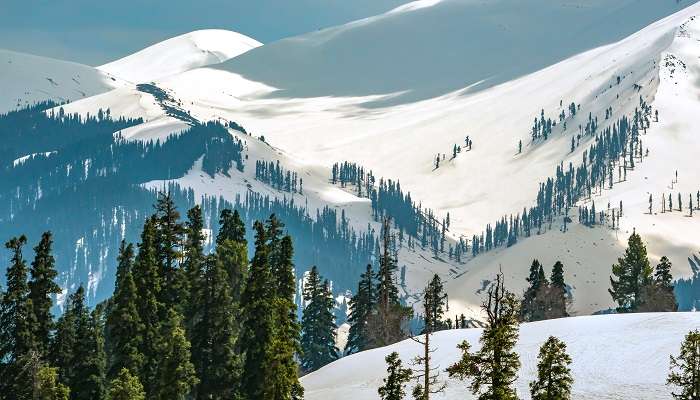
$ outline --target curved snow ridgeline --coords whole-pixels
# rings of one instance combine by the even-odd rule
[[[700,313],[659,313],[655,314],[629,314],[577,317],[522,324],[516,350],[520,356],[521,366],[516,386],[519,398],[530,399],[528,383],[536,378],[538,349],[551,334],[564,341],[572,361],[571,367],[574,380],[572,398],[579,400],[670,400],[672,388],[664,385],[669,369],[669,355],[678,355],[682,340],[689,331],[700,327]],[[397,350],[405,366],[410,364],[411,360],[422,352],[422,346],[409,339],[393,345],[348,356],[302,378],[306,400],[374,400],[378,398],[377,390],[386,374],[385,356]],[[456,346],[464,340],[468,341],[474,350],[478,349],[481,329],[444,330],[433,335],[431,342],[436,350],[432,355],[432,365],[440,369],[441,378],[448,384],[445,393],[430,395],[435,400],[469,400],[477,398],[469,393],[468,382],[449,378],[443,370],[458,360],[461,355]],[[406,392],[411,393],[412,383]]]
[[[160,42],[128,56],[97,67],[98,69],[113,74],[133,83],[145,83],[200,67],[223,62],[262,45],[256,40],[236,32],[217,29],[195,31]]]

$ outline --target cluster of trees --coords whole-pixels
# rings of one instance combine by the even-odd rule
[[[529,322],[556,318],[569,317],[567,307],[571,300],[567,293],[566,285],[564,277],[564,266],[559,260],[553,265],[549,281],[546,277],[544,270],[539,261],[536,258],[532,263],[527,281],[529,285],[524,294],[520,307],[520,320]]]
[[[255,178],[260,181],[269,185],[278,190],[290,193],[296,193],[303,194],[303,178],[298,177],[297,173],[287,170],[280,166],[279,160],[275,162],[271,161],[267,162],[261,160],[256,161]]]
[[[358,196],[370,198],[372,206],[373,216],[376,222],[383,218],[391,218],[399,232],[399,239],[403,243],[404,233],[408,235],[407,244],[409,248],[414,248],[416,239],[423,248],[430,248],[436,253],[445,252],[446,236],[450,223],[449,214],[444,218],[439,219],[434,211],[424,207],[412,199],[410,192],[404,192],[399,181],[380,178],[377,183],[372,171],[368,171],[354,162],[335,163],[332,169],[330,181],[334,183],[340,183],[342,187],[349,185],[355,185]]]
[[[477,351],[472,351],[469,343],[465,341],[457,345],[461,355],[460,360],[446,369],[450,377],[470,381],[469,388],[472,394],[481,400],[506,399],[518,399],[514,386],[520,366],[519,356],[514,350],[519,334],[519,303],[515,295],[505,289],[503,277],[500,273],[488,290],[487,297],[482,307],[487,318],[480,340],[481,348]],[[423,355],[417,358],[418,364],[425,368],[417,371],[404,367],[399,355],[395,352],[386,357],[387,367],[387,376],[378,390],[381,400],[400,400],[405,398],[407,384],[414,379],[418,381],[413,390],[413,397],[417,400],[428,400],[431,394],[444,390],[444,383],[440,382],[438,372],[429,368],[430,353],[435,350],[430,348],[427,332],[419,342],[424,345]],[[542,345],[538,358],[537,377],[530,385],[531,398],[541,400],[570,399],[573,380],[570,368],[572,361],[566,350],[566,344],[555,337],[551,337]]]
[[[674,197],[670,192],[667,197],[665,193],[661,195],[661,213],[665,213],[667,212],[671,213],[675,211],[682,212],[684,211],[683,199],[685,196],[681,193],[677,193],[677,196],[674,209]],[[686,208],[688,211],[688,215],[692,217],[695,210],[700,210],[700,190],[695,193],[689,193],[687,199]],[[649,213],[652,214],[653,210],[653,197],[650,193],[649,200]],[[693,201],[695,197],[695,202]]]
[[[628,246],[623,257],[618,259],[618,263],[613,265],[610,279],[611,285],[609,292],[614,300],[618,303],[617,312],[650,312],[677,311],[678,307],[674,293],[673,277],[671,271],[672,265],[666,256],[662,257],[658,265],[654,269],[651,265],[647,255],[647,251],[640,235],[635,232],[628,238]]]
[[[378,271],[374,271],[371,265],[367,265],[365,272],[360,277],[356,293],[349,302],[350,314],[348,321],[350,328],[345,352],[349,354],[395,343],[408,337],[407,325],[413,311],[402,303],[395,280],[398,267],[395,252],[395,238],[391,231],[390,221],[385,217],[382,226],[382,249],[379,259]]]
[[[62,291],[55,281],[57,273],[51,250],[51,234],[46,232],[36,247],[29,278],[22,252],[27,237],[16,237],[5,243],[13,256],[7,271],[7,288],[0,303],[1,370],[0,399],[187,399],[259,398],[301,399],[304,391],[298,381],[298,366],[295,358],[301,351],[301,329],[294,300],[296,284],[292,259],[293,249],[291,237],[283,233],[284,224],[272,214],[265,223],[255,222],[255,253],[249,264],[244,224],[237,211],[223,210],[213,252],[206,253],[201,207],[196,206],[188,211],[186,223],[181,222],[176,207],[169,196],[163,195],[156,205],[156,212],[146,219],[138,246],[123,242],[119,252],[115,291],[109,299],[89,310],[82,285],[70,295],[58,320],[51,315],[52,296]]]

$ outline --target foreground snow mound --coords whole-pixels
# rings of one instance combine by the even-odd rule
[[[522,324],[517,349],[522,364],[517,387],[519,398],[530,399],[528,386],[535,376],[539,348],[551,334],[565,341],[573,362],[571,366],[574,379],[573,399],[671,399],[670,388],[664,385],[669,367],[669,355],[678,353],[684,335],[700,326],[700,313],[656,313],[578,317]],[[405,365],[421,351],[421,346],[410,339],[394,345],[357,354],[340,360],[302,378],[306,400],[369,400],[378,398],[377,389],[382,383],[386,369],[384,357],[394,351],[398,351]],[[461,356],[456,347],[464,339],[477,349],[481,329],[445,330],[434,335],[433,342],[437,350],[433,355],[433,363],[442,370],[441,375],[448,385],[445,393],[433,395],[433,399],[473,399],[466,382],[448,379],[444,370]]]
[[[91,96],[105,92],[120,84],[119,80],[90,66],[0,49],[0,114],[45,100],[50,100],[61,103]]]
[[[233,31],[211,29],[191,32],[160,42],[128,56],[98,67],[98,69],[111,73],[133,83],[148,82],[187,71],[196,68],[224,62],[263,44],[251,38]]]

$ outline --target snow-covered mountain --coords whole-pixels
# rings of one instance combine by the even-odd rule
[[[97,67],[98,69],[120,77],[132,83],[140,83],[149,82],[196,68],[221,63],[262,45],[256,40],[236,32],[224,30],[211,29],[196,31],[181,35],[153,45],[133,54]]]
[[[572,361],[571,367],[574,380],[571,398],[585,400],[610,399],[630,399],[649,400],[672,399],[671,392],[673,388],[665,385],[669,369],[669,356],[678,354],[683,337],[700,324],[700,315],[696,313],[658,313],[577,317],[522,324],[516,349],[522,363],[516,385],[519,398],[530,399],[528,383],[536,378],[538,348],[552,335],[565,342]],[[386,365],[384,358],[393,351],[398,352],[406,366],[422,351],[422,346],[409,339],[393,345],[348,356],[302,378],[306,400],[368,400],[378,398],[377,389],[385,376]],[[435,334],[431,340],[436,351],[431,355],[433,366],[438,367],[447,387],[444,393],[431,395],[431,398],[451,400],[476,398],[469,393],[468,382],[448,378],[444,370],[459,359],[460,353],[456,346],[465,339],[477,350],[482,329],[443,330]]]
[[[77,100],[108,91],[119,86],[123,83],[120,79],[92,67],[85,65],[42,57],[0,49],[0,88],[2,89],[0,97],[0,113],[33,104],[40,101],[51,100],[60,103]]]
[[[521,291],[530,261],[537,257],[547,266],[561,258],[574,298],[573,311],[586,315],[612,306],[607,290],[610,266],[623,251],[626,239],[634,228],[647,240],[653,263],[663,254],[672,258],[675,276],[688,277],[696,273],[687,260],[700,251],[700,224],[686,212],[660,213],[660,195],[691,195],[700,189],[700,171],[696,166],[697,53],[700,48],[700,6],[694,1],[624,0],[610,1],[421,0],[377,16],[264,45],[234,32],[209,30],[179,36],[93,70],[99,76],[113,75],[115,84],[62,107],[69,113],[93,114],[108,108],[112,115],[144,119],[143,123],[123,130],[119,136],[128,141],[164,141],[196,122],[215,120],[233,124],[231,134],[245,143],[246,169],[211,175],[202,172],[202,163],[195,163],[184,176],[166,175],[140,184],[153,189],[174,182],[193,190],[196,196],[222,197],[230,202],[254,192],[305,205],[309,216],[326,207],[344,214],[347,224],[358,232],[378,229],[369,200],[357,195],[357,188],[329,183],[333,163],[351,160],[385,179],[400,180],[402,190],[440,219],[450,215],[447,247],[481,234],[488,225],[534,206],[541,183],[555,176],[558,165],[579,167],[598,135],[583,133],[588,122],[597,118],[598,133],[641,108],[640,99],[653,110],[649,127],[642,135],[645,159],[610,188],[607,184],[581,199],[569,213],[575,222],[578,206],[593,206],[606,214],[603,222],[594,227],[572,223],[563,234],[563,216],[556,216],[540,233],[474,257],[454,258],[425,246],[400,246],[399,264],[406,267],[404,290],[410,302],[434,272],[447,279],[451,311],[478,313],[480,290],[501,267],[512,290]],[[287,193],[255,179],[257,162],[272,161],[303,178],[304,193]],[[558,122],[547,139],[532,139],[533,120],[543,115]],[[625,209],[615,230],[611,229],[611,216],[622,200]],[[53,70],[37,61],[32,79],[43,83],[42,71]],[[452,157],[455,146],[465,147],[466,136],[474,145]],[[648,213],[649,194],[654,198],[653,213]],[[323,274],[334,265],[318,265]],[[30,88],[33,81],[13,80]],[[569,104],[580,106],[573,117]],[[10,107],[16,101],[2,96]]]

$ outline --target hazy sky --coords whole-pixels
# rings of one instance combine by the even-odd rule
[[[93,65],[98,65],[131,53],[146,46],[173,36],[194,30],[208,28],[219,28],[237,31],[250,36],[264,43],[377,14],[408,2],[410,0],[0,0],[0,48],[41,55]]]

